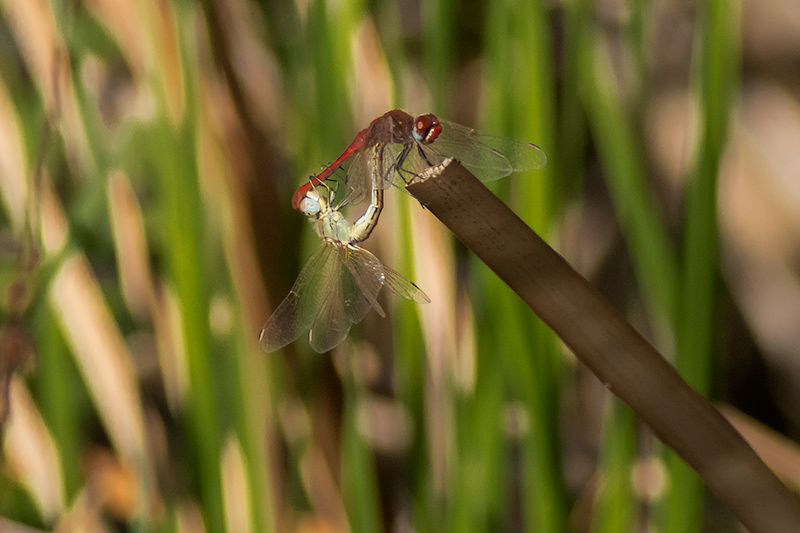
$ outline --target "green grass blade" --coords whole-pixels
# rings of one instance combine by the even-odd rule
[[[176,133],[165,121],[155,130],[150,148],[154,158],[158,163],[158,180],[161,187],[165,236],[163,251],[181,308],[183,339],[187,359],[189,383],[187,414],[192,440],[196,455],[195,460],[206,526],[209,530],[224,531],[225,524],[223,511],[220,463],[220,414],[215,397],[215,374],[211,364],[211,336],[209,326],[209,294],[206,252],[203,223],[204,217],[194,160],[194,139],[190,128],[186,127]],[[167,151],[163,147],[175,147]]]
[[[614,206],[623,233],[629,245],[636,276],[659,332],[671,323],[677,309],[676,298],[678,283],[678,270],[675,257],[656,203],[648,188],[644,160],[644,148],[630,115],[632,111],[625,108],[622,97],[612,78],[613,72],[605,44],[600,41],[593,28],[587,25],[580,33],[579,69],[584,103],[591,131],[596,142]],[[584,14],[580,18],[588,24],[591,18]],[[585,3],[577,9],[588,10],[589,6]]]
[[[380,503],[380,493],[377,482],[374,451],[369,448],[359,427],[359,402],[365,400],[360,398],[355,384],[352,381],[346,384],[342,428],[342,489],[350,525],[353,531],[383,531]]]
[[[631,472],[636,456],[636,419],[629,408],[616,399],[612,399],[605,426],[606,433],[598,467],[599,486],[595,495],[593,509],[592,532],[609,532],[634,531],[634,522],[637,505],[631,486]]]
[[[432,97],[432,108],[443,116],[447,116],[451,99],[448,89],[453,69],[454,52],[453,47],[454,37],[453,33],[454,17],[457,12],[457,8],[451,0],[433,0],[421,3],[425,46],[423,51],[426,77]]]
[[[528,529],[538,531],[560,531],[566,529],[566,499],[563,486],[558,438],[558,396],[561,362],[552,333],[537,320],[530,318],[526,308],[493,274],[480,270],[486,274],[486,315],[496,323],[492,328],[479,327],[479,333],[493,349],[479,349],[479,368],[497,363],[498,352],[502,354],[505,377],[512,395],[524,403],[523,413],[529,427],[521,436],[521,510],[523,522]],[[557,210],[552,184],[559,171],[562,156],[555,143],[554,125],[557,114],[554,93],[555,82],[545,6],[540,1],[514,6],[498,3],[488,5],[486,35],[488,104],[486,108],[491,131],[530,140],[540,145],[548,155],[548,167],[526,175],[514,175],[499,186],[510,188],[514,194],[512,201],[522,217],[543,233],[547,234],[551,217]],[[505,395],[501,380],[494,394]]]
[[[682,288],[677,326],[676,364],[683,377],[695,388],[706,395],[711,392],[711,379],[714,362],[715,288],[718,267],[717,194],[717,180],[738,74],[738,6],[729,0],[714,0],[703,5],[699,12],[697,34],[699,46],[696,50],[693,83],[700,100],[701,134],[697,159],[687,189],[686,233]],[[698,476],[673,454],[669,452],[670,488],[665,505],[663,530],[679,532],[699,531],[702,523],[704,489]]]

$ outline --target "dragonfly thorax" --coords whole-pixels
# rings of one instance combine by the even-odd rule
[[[351,241],[353,226],[338,210],[328,210],[320,214],[318,221],[318,231],[323,239],[343,244],[347,244]]]
[[[298,204],[301,212],[308,216],[316,221],[316,228],[319,235],[326,240],[339,243],[346,244],[352,240],[353,226],[342,214],[339,210],[331,207],[329,200],[313,189],[306,192],[300,200]]]

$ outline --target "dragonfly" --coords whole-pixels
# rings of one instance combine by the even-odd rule
[[[302,212],[311,218],[323,244],[311,257],[300,273],[289,294],[268,319],[259,336],[261,347],[268,352],[273,352],[291,343],[307,331],[310,345],[318,353],[327,352],[342,342],[353,324],[359,323],[372,308],[382,317],[386,316],[377,299],[378,295],[383,287],[404,298],[419,303],[429,303],[430,299],[420,288],[397,272],[381,263],[375,256],[358,244],[367,238],[377,222],[377,216],[368,209],[356,222],[350,223],[340,211],[346,202],[333,206],[334,195],[332,189],[321,183],[307,189],[297,203]],[[376,188],[372,193],[372,200],[378,205],[382,205],[382,189]]]
[[[376,190],[383,190],[393,185],[402,186],[411,178],[427,168],[440,164],[447,158],[457,159],[483,182],[504,178],[514,172],[538,169],[546,165],[547,155],[534,143],[477,133],[474,129],[439,119],[433,114],[414,115],[399,109],[394,109],[373,120],[368,127],[360,131],[352,142],[335,161],[298,188],[293,197],[293,207],[302,211],[301,203],[310,190],[344,170],[346,175],[344,195],[348,204],[360,204],[371,195],[367,213],[377,221],[382,209],[382,203],[376,203]]]

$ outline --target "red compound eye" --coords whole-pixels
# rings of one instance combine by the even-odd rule
[[[432,114],[418,116],[415,123],[414,136],[418,141],[426,143],[433,143],[442,131],[442,127],[436,116]]]

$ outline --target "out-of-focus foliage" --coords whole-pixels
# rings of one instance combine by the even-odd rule
[[[258,332],[319,240],[289,203],[296,186],[342,152],[358,130],[392,107],[429,112],[494,133],[533,140],[549,154],[548,168],[499,182],[495,189],[647,334],[697,388],[785,434],[783,438],[736,414],[737,426],[793,488],[800,487],[796,441],[800,436],[800,178],[800,94],[795,65],[800,61],[800,5],[791,0],[680,2],[419,2],[264,2],[221,0],[172,2],[0,0],[0,530],[315,531],[629,531],[651,527],[668,531],[734,530],[733,516],[704,498],[700,482],[566,353],[553,336],[486,268],[466,257],[437,222],[409,197],[394,189],[368,249],[423,288],[433,302],[424,306],[390,300],[388,320],[371,313],[331,355],[314,355],[303,338],[276,355],[259,352]]]

